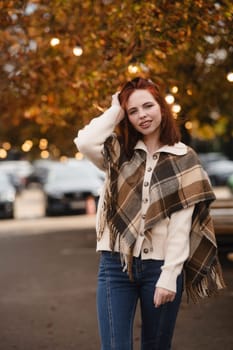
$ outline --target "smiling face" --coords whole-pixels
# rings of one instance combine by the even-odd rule
[[[126,108],[129,120],[132,125],[136,130],[142,134],[144,142],[145,141],[152,138],[158,142],[160,135],[160,127],[162,118],[161,114],[161,110],[159,105],[153,96],[148,90],[144,89],[136,89],[130,96],[127,102]]]

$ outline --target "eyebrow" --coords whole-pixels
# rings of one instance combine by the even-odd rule
[[[137,109],[137,107],[130,107],[130,108],[126,110],[129,112]]]
[[[146,101],[148,102],[144,102],[142,105],[142,106],[146,106],[148,104],[152,104],[155,102],[151,101]],[[128,112],[134,110],[138,108],[134,106],[132,107],[131,107],[128,109],[127,110]]]

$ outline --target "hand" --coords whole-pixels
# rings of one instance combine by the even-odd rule
[[[114,105],[120,106],[119,97],[119,92],[116,92],[116,93],[112,95],[112,101],[111,105],[113,106]]]
[[[120,110],[118,115],[117,122],[118,124],[123,118],[124,120],[125,114],[125,113],[123,109],[120,104],[119,99],[119,92],[116,92],[116,93],[112,95],[112,101],[111,106],[119,106],[120,108]]]
[[[154,295],[154,303],[155,307],[158,307],[168,302],[170,302],[174,301],[176,293],[172,291],[160,287],[156,287]]]

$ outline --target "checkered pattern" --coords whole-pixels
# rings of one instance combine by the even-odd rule
[[[187,154],[180,156],[165,153],[161,153],[150,183],[150,204],[145,219],[145,233],[149,239],[152,227],[160,220],[170,216],[177,211],[195,205],[190,236],[190,255],[185,265],[186,294],[196,301],[200,297],[209,296],[219,289],[224,287],[221,269],[217,256],[217,248],[213,225],[209,212],[209,206],[215,197],[208,179],[194,151],[189,147]],[[105,141],[104,153],[105,165],[108,171],[108,184],[105,199],[106,219],[110,228],[110,235],[111,249],[113,250],[117,236],[119,239],[120,251],[130,277],[133,278],[131,269],[132,265],[133,249],[139,232],[141,216],[142,187],[146,161],[146,155],[144,151],[135,149],[132,159],[127,159],[121,151],[121,146],[116,136],[112,135]]]

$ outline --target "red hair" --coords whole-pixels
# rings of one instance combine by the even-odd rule
[[[134,147],[138,140],[142,138],[141,134],[135,129],[129,121],[127,113],[126,106],[128,100],[130,96],[135,90],[140,89],[144,89],[149,91],[155,99],[159,105],[161,110],[161,114],[162,118],[160,132],[160,139],[161,144],[168,145],[173,145],[177,142],[179,142],[181,137],[180,132],[177,126],[170,109],[164,97],[160,91],[158,86],[151,81],[143,78],[138,77],[126,83],[119,94],[119,100],[121,105],[125,112],[125,117],[119,124],[118,129],[118,133],[121,139],[127,155],[130,156],[132,155]]]

